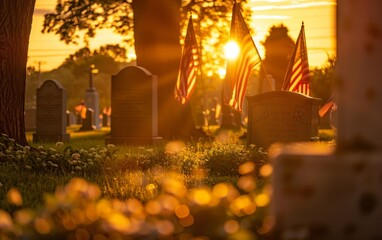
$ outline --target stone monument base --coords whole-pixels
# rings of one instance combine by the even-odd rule
[[[161,143],[163,139],[162,137],[106,137],[105,142],[107,143],[105,144],[124,145],[149,145]]]
[[[275,224],[272,231],[273,239],[281,239],[287,235],[292,239],[382,239],[382,234],[380,222],[382,218],[382,180],[382,152],[364,152],[356,151],[331,153],[330,149],[325,149],[322,144],[304,143],[297,143],[279,147],[270,151],[270,155],[277,154],[272,160],[274,169],[272,178],[273,192],[271,208],[271,213],[275,218]]]
[[[70,134],[40,134],[34,133],[33,136],[33,141],[34,143],[43,142],[59,142],[68,143],[70,140]]]

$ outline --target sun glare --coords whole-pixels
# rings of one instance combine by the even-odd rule
[[[234,41],[230,40],[232,41],[227,42],[225,46],[224,47],[225,56],[229,59],[235,59],[238,55],[240,51],[239,45]]]

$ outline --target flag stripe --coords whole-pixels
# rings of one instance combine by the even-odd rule
[[[193,27],[192,18],[190,17],[187,29],[182,56],[180,63],[179,69],[178,76],[174,92],[176,100],[180,103],[184,104],[188,102],[194,90],[196,82],[197,70],[198,65],[199,67],[199,61],[198,63],[199,58],[196,39]]]
[[[240,53],[236,60],[229,60],[227,65],[226,76],[223,89],[224,93],[224,103],[236,110],[240,112],[242,111],[242,104],[245,96],[248,79],[251,71],[261,60],[260,56],[247,27],[236,2],[235,1],[233,8],[231,27],[231,38],[236,40],[240,48]]]
[[[326,115],[329,111],[333,107],[334,103],[332,100],[330,100],[322,106],[319,111],[319,116],[322,117]]]

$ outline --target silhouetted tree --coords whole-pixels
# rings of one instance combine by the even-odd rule
[[[12,138],[18,143],[23,145],[27,145],[25,133],[24,112],[27,55],[34,8],[35,0],[1,0],[0,3],[0,133],[8,134]]]
[[[276,26],[275,25],[270,28],[269,33],[266,37],[265,41],[262,43],[265,48],[265,57],[261,65],[262,69],[260,73],[260,81],[262,85],[260,92],[270,90],[267,80],[265,76],[264,66],[265,66],[266,72],[271,75],[275,82],[275,90],[281,90],[286,70],[288,66],[289,60],[292,54],[293,50],[295,44],[293,40],[288,34],[288,28],[282,24]]]
[[[231,11],[232,2],[220,0],[192,1],[170,0],[139,0],[123,1],[111,0],[107,1],[97,0],[91,2],[85,1],[64,0],[58,2],[55,13],[45,15],[44,32],[54,32],[60,35],[61,39],[68,43],[78,40],[78,31],[85,30],[86,37],[93,37],[99,28],[110,28],[127,37],[126,41],[131,44],[134,42],[137,59],[137,65],[142,66],[158,76],[159,134],[164,137],[188,137],[194,132],[195,126],[192,116],[190,105],[180,106],[175,100],[173,94],[181,52],[181,48],[179,40],[180,32],[180,22],[185,19],[189,10],[197,12],[200,19],[209,18],[210,31],[213,28],[218,29],[220,25],[214,24],[214,20],[220,20],[230,21],[226,14]]]
[[[43,79],[59,79],[64,88],[67,90],[67,104],[68,110],[73,111],[74,107],[85,97],[85,92],[89,84],[89,67],[94,64],[95,68],[98,69],[98,73],[93,75],[93,83],[99,94],[100,109],[110,106],[110,75],[116,74],[124,67],[128,65],[126,55],[126,50],[118,45],[105,45],[93,51],[86,47],[80,49],[66,58],[62,65],[51,71],[42,73],[41,75]],[[32,83],[35,77],[35,73],[28,76],[27,81]],[[31,92],[31,90],[27,88],[27,92]],[[35,94],[35,87],[33,90],[33,94]]]
[[[314,68],[311,72],[311,84],[312,96],[315,97],[319,98],[323,100],[325,103],[332,94],[332,92],[334,77],[334,73],[336,62],[337,61],[335,57],[328,57],[327,61],[322,67],[318,68],[318,67]]]

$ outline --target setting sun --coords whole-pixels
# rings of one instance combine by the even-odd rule
[[[225,56],[229,59],[234,59],[239,55],[240,51],[239,45],[234,41],[230,41],[224,46]]]

